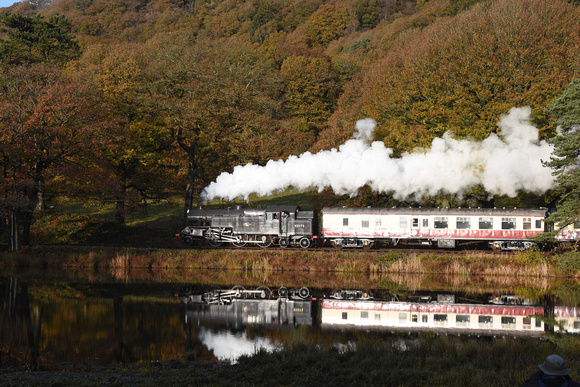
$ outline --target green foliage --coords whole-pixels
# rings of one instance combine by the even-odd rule
[[[514,262],[518,264],[534,265],[537,264],[546,263],[547,261],[545,253],[536,249],[529,249],[529,250],[514,252]]]
[[[110,225],[102,220],[85,215],[60,214],[62,215],[46,215],[37,220],[32,228],[32,232],[36,242],[40,244],[75,244],[84,243],[96,235],[101,235]]]
[[[250,32],[254,37],[255,40],[261,43],[269,33],[268,29],[264,27],[267,23],[275,19],[276,15],[276,6],[269,1],[265,0],[259,0],[257,7],[251,21],[249,28]]]
[[[576,274],[580,272],[580,252],[571,251],[558,255],[556,261],[556,266],[563,272],[569,274]]]
[[[393,263],[402,260],[406,259],[408,257],[408,253],[403,251],[399,252],[391,252],[384,254],[379,255],[377,259],[380,263]]]
[[[286,85],[286,94],[287,104],[291,112],[292,116],[296,117],[301,131],[318,133],[325,125],[336,103],[340,90],[339,79],[329,60],[325,58],[319,58],[304,56],[290,56],[283,63],[280,71]]]
[[[354,42],[347,50],[350,51],[364,50],[368,45],[371,41],[371,39],[367,37],[363,38],[362,38]]]
[[[485,0],[449,0],[449,1],[445,9],[445,15],[452,16],[457,14],[470,8],[474,5]]]
[[[359,23],[360,28],[367,29],[374,28],[378,24],[381,12],[381,6],[377,0],[358,0],[355,5],[357,18]]]
[[[26,63],[57,63],[62,64],[80,56],[80,48],[75,38],[71,33],[71,22],[62,15],[51,16],[46,22],[39,14],[32,17],[17,14],[5,14],[0,17],[0,23],[4,28],[7,36],[7,40],[0,40],[0,63],[15,65]]]
[[[350,25],[352,19],[349,8],[341,2],[335,3],[324,4],[312,15],[307,24],[307,28],[305,33],[306,37],[306,41],[309,46],[326,46],[331,41],[336,39],[344,34],[344,30]]]
[[[557,203],[557,210],[548,217],[547,221],[555,224],[555,234],[564,227],[580,220],[580,167],[578,163],[580,144],[580,79],[576,78],[570,84],[563,94],[552,103],[547,110],[548,114],[557,119],[561,134],[556,136],[549,140],[554,146],[553,157],[544,164],[553,169],[561,196]]]

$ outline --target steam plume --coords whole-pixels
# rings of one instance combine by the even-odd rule
[[[330,186],[335,193],[356,195],[359,188],[367,185],[377,192],[392,192],[397,199],[430,195],[440,192],[459,194],[479,183],[492,195],[504,194],[513,197],[520,191],[541,193],[553,187],[554,183],[550,169],[542,166],[542,160],[548,160],[552,152],[552,146],[543,141],[539,141],[538,130],[530,124],[531,107],[511,108],[508,116],[503,116],[498,124],[501,135],[492,134],[482,142],[454,139],[447,133],[441,138],[434,139],[430,149],[418,149],[410,153],[405,153],[399,158],[392,158],[393,151],[379,141],[370,143],[376,123],[371,119],[358,120],[354,137],[338,148],[313,154],[308,151],[299,156],[291,156],[286,160],[270,161],[264,166],[250,164],[235,167],[232,173],[223,173],[201,193],[204,201],[219,197],[229,200],[239,197],[247,198],[252,193],[262,196],[285,189],[291,186],[301,190],[316,187],[320,190]]]

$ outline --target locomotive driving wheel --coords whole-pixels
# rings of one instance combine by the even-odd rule
[[[206,240],[208,244],[214,247],[218,247],[222,245],[222,241],[219,240],[215,238],[207,238]]]
[[[272,245],[272,240],[271,236],[267,235],[261,235],[263,236],[258,236],[258,246],[262,248],[266,248]]]
[[[309,247],[311,243],[309,239],[305,237],[304,237],[299,240],[300,247],[301,247],[305,249]]]
[[[264,286],[265,287],[259,287],[255,290],[261,291],[260,292],[258,295],[259,298],[264,299],[268,299],[271,297],[272,293],[272,292],[269,288]]]
[[[237,236],[236,239],[237,240],[231,243],[236,247],[242,247],[246,245],[246,240],[242,237],[244,236]]]
[[[279,243],[280,247],[285,248],[289,246],[289,242],[290,243],[288,238],[281,238],[279,241]]]

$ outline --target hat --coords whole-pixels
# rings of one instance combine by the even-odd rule
[[[548,356],[543,364],[539,365],[539,367],[545,374],[550,375],[567,375],[569,372],[571,370],[564,365],[564,359],[557,355],[553,354]]]

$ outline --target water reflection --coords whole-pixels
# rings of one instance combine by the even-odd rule
[[[352,345],[358,341],[368,339],[400,342],[400,335],[421,332],[478,336],[525,336],[538,337],[550,330],[580,334],[580,310],[576,302],[566,302],[549,293],[535,292],[534,297],[505,292],[501,294],[411,290],[378,288],[371,291],[353,288],[339,289],[304,287],[266,287],[238,286],[208,287],[195,284],[185,287],[178,284],[144,284],[137,286],[115,283],[47,283],[0,277],[0,364],[16,364],[21,367],[49,369],[69,365],[104,365],[120,363],[162,361],[183,358],[194,361],[234,361],[242,355],[250,355],[261,349],[272,350],[298,341],[338,347]],[[178,298],[172,294],[181,288]],[[573,294],[572,300],[580,299]]]

